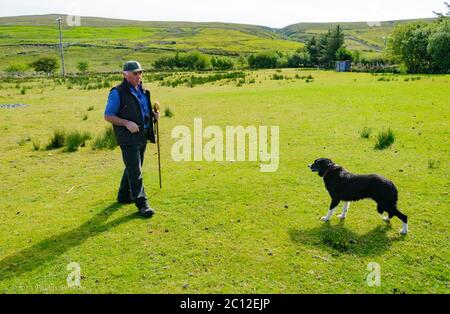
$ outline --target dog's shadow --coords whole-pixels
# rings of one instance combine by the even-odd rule
[[[390,224],[381,224],[364,234],[357,234],[345,227],[345,220],[340,220],[337,225],[333,225],[329,222],[323,223],[316,228],[304,230],[292,229],[288,231],[291,239],[294,243],[330,250],[333,255],[338,254],[352,254],[360,256],[374,256],[379,255],[389,249],[392,243],[399,240],[403,240],[404,237],[400,235],[388,237],[387,232],[392,228]]]

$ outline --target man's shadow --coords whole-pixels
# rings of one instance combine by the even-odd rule
[[[123,205],[118,203],[113,203],[94,216],[79,227],[63,233],[49,237],[32,246],[7,257],[0,261],[0,281],[13,277],[22,275],[24,273],[29,272],[36,268],[49,263],[54,259],[64,253],[71,248],[79,245],[89,238],[104,232],[114,227],[132,220],[141,218],[137,212],[118,218],[107,223],[104,222]]]
[[[332,253],[354,254],[360,256],[374,256],[379,255],[389,249],[393,242],[405,239],[400,235],[389,238],[386,232],[392,228],[389,223],[380,224],[371,230],[364,234],[357,234],[345,227],[345,220],[340,220],[339,224],[332,226],[329,222],[323,223],[319,226],[315,228],[307,230],[298,230],[292,229],[288,232],[292,241],[298,244],[311,246],[331,250]]]

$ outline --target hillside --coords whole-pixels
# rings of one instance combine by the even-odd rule
[[[335,28],[339,24],[346,35],[346,44],[349,49],[365,51],[371,51],[380,52],[383,50],[385,43],[385,38],[387,38],[397,23],[408,23],[418,21],[431,21],[434,19],[415,19],[413,20],[405,20],[376,22],[358,22],[336,23],[300,23],[287,26],[277,31],[282,35],[294,40],[303,41],[315,35],[326,32],[329,29]]]
[[[62,24],[67,68],[69,72],[76,71],[77,61],[88,60],[96,71],[118,71],[123,61],[133,58],[141,60],[148,68],[157,57],[178,52],[198,51],[211,55],[226,56],[235,58],[239,55],[274,49],[284,52],[292,52],[301,47],[306,39],[334,27],[338,23],[301,23],[287,26],[281,29],[276,29],[264,26],[228,23],[167,22],[155,21],[138,21],[91,17],[81,17],[81,26],[73,27],[67,25],[65,16],[57,14],[26,16],[0,17],[0,56],[7,60],[0,68],[1,72],[11,63],[28,63],[43,55],[58,55],[59,32],[57,28],[56,17],[63,16]],[[339,23],[346,33],[346,44],[348,48],[362,51],[365,54],[379,54],[384,47],[383,36],[388,36],[394,25],[402,21],[382,22],[380,27],[372,27],[365,23]]]

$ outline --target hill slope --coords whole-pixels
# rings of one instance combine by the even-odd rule
[[[301,47],[306,39],[335,27],[339,23],[302,23],[290,25],[280,29],[276,29],[264,26],[228,23],[167,22],[155,21],[139,21],[92,17],[81,17],[81,26],[72,27],[67,25],[65,15],[51,14],[9,17],[0,17],[0,56],[7,60],[0,69],[4,70],[11,63],[27,63],[43,55],[58,55],[59,34],[56,19],[60,15],[63,19],[62,26],[68,72],[76,71],[77,61],[89,61],[96,71],[110,71],[119,70],[121,65],[125,60],[133,58],[141,60],[148,68],[156,58],[163,55],[172,54],[176,51],[198,51],[211,55],[219,55],[233,57],[265,50],[278,50],[284,52],[292,52]],[[348,48],[362,51],[366,54],[378,54],[382,51],[384,44],[383,38],[387,37],[392,30],[394,25],[405,21],[382,22],[378,27],[372,27],[366,23],[340,23],[346,35],[346,44]]]

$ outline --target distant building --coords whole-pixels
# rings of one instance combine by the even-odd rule
[[[351,70],[351,61],[337,61],[336,64],[336,71],[339,72],[350,72]]]

